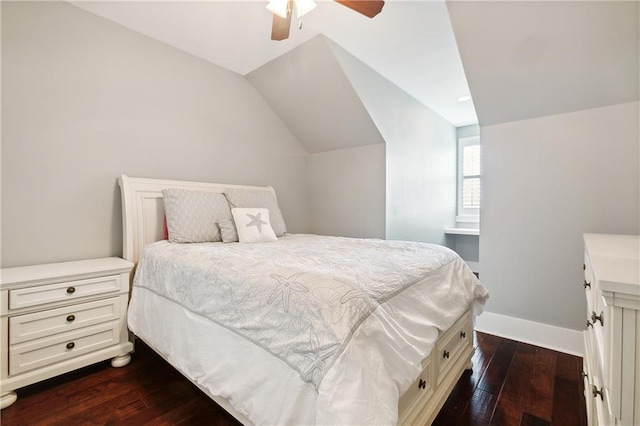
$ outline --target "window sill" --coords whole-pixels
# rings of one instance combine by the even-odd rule
[[[446,233],[444,234],[457,235],[466,235],[479,236],[480,234],[479,229],[471,228],[445,228],[444,232]]]

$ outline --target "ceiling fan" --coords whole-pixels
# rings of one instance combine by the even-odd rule
[[[266,8],[273,13],[273,18],[271,39],[278,41],[288,39],[289,35],[292,13],[295,5],[298,18],[315,8],[316,4],[314,0],[270,0]],[[382,9],[385,2],[381,0],[334,0],[335,2],[347,7],[369,18],[375,17]]]

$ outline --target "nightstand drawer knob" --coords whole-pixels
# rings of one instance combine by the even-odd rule
[[[68,287],[66,291],[68,294],[72,294],[76,291],[75,287],[71,286],[72,287]]]
[[[68,344],[67,342],[66,348],[69,349],[69,350],[74,348],[75,347],[75,343],[73,342],[69,342]]]
[[[460,333],[460,338],[466,338],[466,332],[462,331]]]
[[[447,352],[446,349],[443,353],[443,358],[449,358],[450,354],[448,350]]]
[[[69,322],[73,322],[75,319],[75,315],[71,314],[73,315],[69,315],[66,317],[66,321]]]

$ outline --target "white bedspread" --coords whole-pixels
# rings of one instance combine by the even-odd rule
[[[440,332],[448,329],[470,304],[474,303],[478,314],[487,296],[487,291],[455,253],[444,247],[419,243],[297,235],[286,235],[274,243],[250,244],[226,244],[218,243],[183,245],[160,242],[146,246],[138,265],[129,312],[129,323],[131,330],[161,351],[180,369],[215,395],[228,399],[235,409],[257,424],[392,424],[396,422],[398,398],[420,372],[420,362],[431,350]],[[168,310],[175,310],[175,316],[193,324],[182,324],[183,331],[176,329]],[[153,311],[162,308],[162,316]]]

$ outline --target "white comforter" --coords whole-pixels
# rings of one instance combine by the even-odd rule
[[[305,235],[287,235],[274,243],[252,244],[225,244],[219,243],[184,245],[159,242],[145,247],[137,269],[129,314],[129,323],[132,330],[164,353],[180,369],[215,395],[221,395],[255,424],[390,424],[396,423],[398,398],[419,373],[421,360],[431,351],[439,332],[448,329],[471,302],[480,310],[488,293],[454,252],[441,246],[407,242],[354,239]],[[175,336],[164,336],[155,329],[160,326],[171,329],[171,325],[160,325],[163,316],[149,312],[154,304],[165,310],[173,309],[180,318],[197,318],[196,324],[183,331],[183,336],[203,327],[214,331],[214,336],[201,337],[197,343],[180,338],[176,345],[180,330],[174,330]]]

